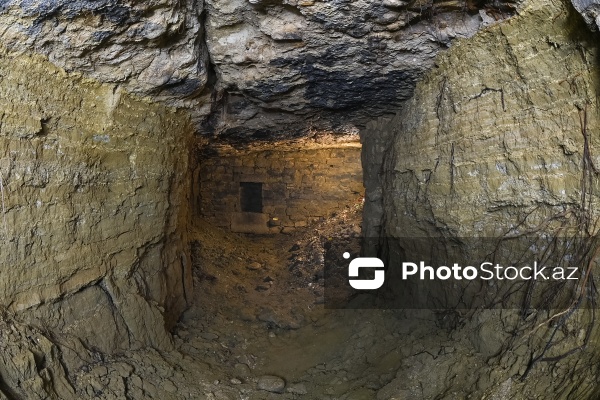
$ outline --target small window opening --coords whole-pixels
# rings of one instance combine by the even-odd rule
[[[240,197],[241,211],[244,212],[262,213],[263,208],[262,195],[262,183],[252,182],[240,182]]]

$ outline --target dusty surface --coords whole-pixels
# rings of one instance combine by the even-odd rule
[[[391,122],[374,127],[364,135],[367,158],[373,163],[378,150],[381,164],[367,164],[365,220],[370,236],[391,238],[414,237],[467,238],[462,245],[471,260],[482,260],[497,244],[471,249],[464,243],[470,238],[490,238],[490,243],[501,238],[532,236],[534,241],[546,236],[596,235],[600,194],[597,165],[598,112],[597,93],[599,73],[598,50],[594,37],[571,6],[561,1],[551,1],[544,5],[533,0],[521,14],[502,24],[486,28],[469,40],[460,41],[437,59],[437,69],[428,74],[418,85],[414,96]],[[382,132],[379,141],[388,143],[387,151],[382,150],[368,134]],[[532,240],[523,247],[531,255]],[[486,292],[492,292],[495,288],[487,287]]]
[[[326,310],[322,303],[323,288],[321,254],[331,241],[352,252],[358,251],[357,234],[361,209],[357,204],[330,220],[291,235],[268,237],[242,236],[225,232],[200,221],[192,237],[198,241],[194,246],[195,301],[174,330],[175,349],[171,351],[143,350],[129,351],[116,358],[99,354],[95,362],[66,372],[53,354],[52,345],[43,339],[33,356],[19,347],[11,352],[43,371],[42,376],[52,376],[45,387],[55,388],[61,398],[140,399],[353,399],[357,400],[426,399],[594,399],[596,367],[589,362],[591,354],[580,352],[563,362],[537,364],[526,379],[521,379],[538,344],[511,339],[518,320],[512,311],[492,311],[471,317],[450,312],[383,310]],[[563,339],[556,347],[559,352],[576,344],[577,324],[572,324],[559,334]],[[44,380],[31,371],[32,378],[24,381],[28,389],[43,387]],[[579,377],[564,373],[567,367],[579,372]],[[36,340],[36,332],[26,334]]]
[[[598,108],[596,99],[599,71],[597,59],[598,51],[593,34],[589,33],[572,7],[560,1],[552,1],[543,6],[537,2],[528,3],[527,11],[505,23],[488,28],[469,40],[460,42],[437,60],[438,68],[422,80],[414,96],[391,123],[375,126],[365,134],[381,132],[393,135],[386,141],[392,144],[382,168],[397,172],[383,177],[383,186],[374,177],[366,180],[367,194],[366,215],[373,225],[385,214],[389,219],[381,235],[400,236],[441,235],[497,237],[506,233],[523,233],[541,226],[545,220],[566,210],[584,208],[582,193],[588,190],[589,211],[596,213],[598,188],[595,178],[584,189],[582,181],[590,179],[583,159],[589,156],[592,164],[596,164],[595,144],[598,127]],[[375,174],[381,164],[375,167],[364,176]],[[378,150],[372,146],[367,155]]]
[[[598,114],[597,91],[599,74],[597,41],[570,4],[559,1],[525,3],[523,12],[506,22],[482,30],[469,40],[459,41],[436,60],[437,68],[428,73],[417,86],[414,95],[392,121],[373,123],[364,135],[366,191],[365,226],[369,235],[392,238],[425,236],[451,240],[463,237],[549,236],[597,234],[599,189],[596,166],[597,162]],[[544,353],[540,346],[545,342],[558,358],[566,341],[548,336],[552,331],[561,332],[577,347],[582,346],[581,357],[590,357],[585,363],[576,358],[561,358],[558,377],[572,383],[561,385],[574,398],[585,398],[589,386],[574,384],[578,378],[585,382],[595,378],[595,373],[587,369],[578,372],[577,365],[595,364],[598,329],[592,330],[587,341],[585,331],[595,312],[586,310],[574,314],[572,322],[554,318],[551,324],[544,323],[548,318],[538,314],[524,325],[531,324],[531,329],[515,330],[513,334],[530,347],[524,350],[502,333],[496,338],[500,316],[476,312],[472,318],[488,320],[482,327],[472,326],[468,331],[474,346],[487,340],[505,344],[491,378],[503,368],[504,357],[529,355],[534,361]],[[529,374],[526,386],[519,388],[506,383],[505,396],[523,396],[528,390],[540,397],[566,396],[534,384]],[[468,253],[473,260],[481,259],[480,248]],[[589,267],[594,274],[598,267]]]
[[[539,312],[523,325],[514,312],[442,313],[429,312],[324,310],[321,254],[330,239],[358,235],[358,213],[287,236],[264,238],[230,235],[199,222],[192,232],[196,286],[192,291],[192,263],[188,253],[189,139],[193,131],[186,114],[127,95],[128,90],[179,106],[192,106],[200,116],[213,115],[199,133],[227,133],[260,139],[322,129],[355,133],[358,126],[377,115],[394,110],[411,95],[415,80],[454,38],[468,36],[513,12],[511,3],[470,8],[468,4],[385,1],[329,2],[207,1],[206,7],[195,1],[124,2],[120,7],[106,1],[4,1],[0,10],[0,31],[5,45],[24,54],[0,53],[1,113],[0,203],[1,304],[7,308],[0,331],[0,398],[70,398],[241,399],[284,398],[331,399],[597,398],[598,338],[590,312],[571,313],[567,323]],[[508,228],[526,212],[533,227],[563,208],[587,212],[598,210],[594,144],[597,131],[597,45],[580,18],[564,1],[532,1],[516,16],[455,45],[438,63],[391,125],[383,121],[366,134],[367,233],[394,235],[417,219],[428,232],[490,234],[490,228]],[[82,75],[69,74],[28,51],[41,53],[57,64]],[[387,159],[382,155],[387,141],[393,144]],[[194,304],[179,321],[180,312],[188,302]],[[177,321],[172,338],[165,329]]]
[[[552,1],[544,6],[532,1],[526,11],[505,24],[488,28],[469,41],[462,41],[438,59],[438,69],[421,82],[417,92],[391,126],[393,131],[393,148],[383,168],[397,171],[393,179],[388,179],[382,188],[389,221],[385,231],[389,235],[444,235],[496,237],[507,233],[520,233],[541,229],[545,220],[564,211],[588,208],[594,221],[597,217],[599,187],[593,171],[587,171],[588,159],[595,165],[597,160],[596,141],[599,124],[596,98],[600,68],[597,61],[598,51],[594,37],[584,26],[575,24],[580,17],[560,1]],[[464,212],[467,204],[471,212]],[[392,209],[399,217],[392,217]]]

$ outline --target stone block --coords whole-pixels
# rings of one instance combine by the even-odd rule
[[[254,168],[255,166],[255,160],[252,158],[244,158],[240,161],[242,161],[242,165],[245,167],[249,167]]]

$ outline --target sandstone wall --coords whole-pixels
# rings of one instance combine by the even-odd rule
[[[283,145],[279,148],[270,145],[259,149],[223,152],[207,158],[201,158],[198,179],[200,202],[200,213],[219,226],[242,232],[268,233],[287,232],[342,210],[347,205],[357,203],[362,196],[363,190],[360,157],[360,144],[347,144],[335,147],[315,148]],[[240,208],[240,182],[262,183],[263,213],[246,213]]]
[[[39,327],[62,343],[70,342],[64,359],[83,360],[95,351],[113,352],[145,345],[168,349],[171,340],[165,329],[175,321],[186,304],[186,294],[191,288],[191,274],[185,229],[189,196],[188,149],[192,131],[188,117],[165,107],[138,100],[111,86],[68,74],[38,56],[16,55],[0,50],[0,181],[1,197],[0,220],[0,305],[20,319]]]
[[[384,216],[386,221],[383,233],[390,235],[417,236],[441,235],[498,237],[520,224],[524,214],[528,216],[525,224],[519,226],[520,231],[537,226],[548,217],[569,208],[581,209],[585,141],[589,144],[591,164],[600,165],[599,153],[595,150],[599,132],[597,93],[599,72],[595,39],[571,7],[555,1],[538,3],[531,1],[525,14],[484,30],[471,40],[460,41],[436,61],[437,67],[420,82],[416,94],[392,121],[373,122],[364,136],[391,134],[388,153],[384,162],[383,203],[386,210],[378,215],[373,206],[365,215],[374,224]],[[597,209],[597,178],[591,184],[593,211]],[[372,168],[382,168],[376,163]]]
[[[370,234],[387,237],[389,244],[402,237],[438,237],[440,242],[462,243],[460,238],[548,237],[554,235],[595,234],[599,215],[600,111],[598,104],[600,69],[597,37],[588,31],[585,23],[568,2],[558,0],[528,1],[518,16],[484,29],[470,39],[457,41],[448,51],[437,58],[433,69],[417,84],[414,95],[391,121],[381,120],[372,123],[364,134],[367,196],[364,217]],[[565,318],[550,317],[564,308],[547,312],[531,310],[467,310],[468,321],[482,321],[468,333],[475,352],[466,364],[479,366],[476,371],[455,366],[441,370],[432,362],[410,377],[400,375],[380,392],[377,398],[388,399],[399,393],[435,398],[454,392],[459,397],[494,398],[535,398],[542,392],[544,398],[595,398],[596,386],[591,383],[598,357],[597,346],[599,335],[590,310],[564,311]],[[482,345],[491,338],[498,344],[493,357],[486,356]],[[436,387],[429,385],[432,376],[451,376],[460,386],[449,380]],[[474,286],[484,296],[495,288],[491,285]],[[446,282],[437,294],[442,298],[452,285]],[[471,260],[482,260],[474,249]]]

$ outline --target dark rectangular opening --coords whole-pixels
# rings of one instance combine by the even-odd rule
[[[262,213],[263,206],[262,197],[262,183],[252,182],[240,182],[240,196],[241,212],[247,212]]]

